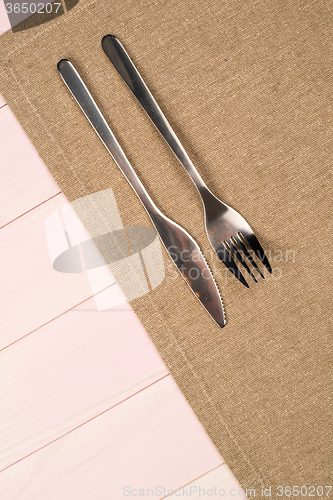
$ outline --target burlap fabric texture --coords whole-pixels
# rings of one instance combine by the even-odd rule
[[[214,272],[224,300],[228,325],[221,331],[200,306],[180,276],[168,277],[168,256],[164,254],[167,276],[158,287],[131,303],[177,383],[215,445],[243,487],[256,489],[256,498],[261,496],[261,488],[272,487],[272,497],[278,498],[278,485],[330,485],[332,464],[332,387],[331,383],[332,287],[332,192],[331,185],[332,145],[332,3],[317,0],[296,2],[264,1],[187,1],[82,0],[72,11],[44,25],[0,36],[0,90],[69,201],[112,187],[124,225],[151,225],[146,212],[62,83],[55,64],[62,58],[69,58],[80,72],[145,186],[160,208],[196,238]],[[103,53],[100,40],[108,32],[117,36],[127,49],[209,187],[218,196],[245,216],[268,252],[277,276],[247,290],[234,280],[225,283],[224,268],[211,251],[204,229],[202,203],[190,180]]]

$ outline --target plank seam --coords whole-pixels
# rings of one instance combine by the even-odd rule
[[[125,398],[121,401],[106,409],[101,412],[78,425],[72,429],[59,436],[48,443],[33,451],[9,465],[0,470],[0,474],[1,473],[6,470],[32,455],[43,449],[53,443],[59,440],[68,435],[77,429],[81,428],[84,425],[90,422],[121,404],[152,386],[164,379],[170,376],[170,372],[162,377],[155,381],[142,388],[136,392]]]
[[[173,491],[179,490],[188,486],[194,482],[208,474],[217,469],[223,465],[225,465],[227,464],[223,461],[222,463],[215,467],[209,470],[192,480],[180,486]],[[170,498],[170,495],[166,495],[168,496],[161,497],[161,500],[168,498]]]
[[[57,196],[62,193],[60,190],[59,192],[52,196],[46,200],[45,200],[34,207],[30,209],[22,214],[18,216],[12,220],[0,227],[0,230],[12,223],[19,219],[25,215],[36,209]]]
[[[45,326],[49,324],[53,321],[57,319],[71,311],[80,305],[86,302],[94,297],[98,294],[101,293],[112,286],[118,284],[115,282],[110,285],[90,296],[85,299],[84,300],[65,311],[61,313],[57,316],[46,322],[33,330],[0,349],[0,353],[13,345],[27,337],[33,333],[34,333]]]

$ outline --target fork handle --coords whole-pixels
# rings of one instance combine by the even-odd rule
[[[171,149],[184,167],[194,183],[200,192],[207,187],[188,156],[186,152],[154,98],[145,83],[129,56],[120,42],[114,35],[106,35],[102,40],[102,46],[104,51],[118,72],[135,96],[154,124],[168,144]]]

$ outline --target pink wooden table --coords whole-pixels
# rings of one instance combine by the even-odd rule
[[[6,103],[0,95],[0,274],[1,278],[0,299],[2,304],[0,342],[0,500],[117,500],[125,497],[144,496],[152,498],[180,497],[201,498],[230,496],[237,499],[243,495],[237,482],[216,450],[171,377],[149,338],[128,303],[122,303],[111,310],[97,311],[86,274],[56,273],[50,260],[45,233],[45,220],[67,202]],[[0,35],[10,28],[4,6],[0,0]],[[113,288],[116,303],[120,293],[115,282]]]

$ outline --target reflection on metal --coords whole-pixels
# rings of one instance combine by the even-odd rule
[[[86,273],[90,283],[95,298],[97,309],[102,310],[139,297],[147,293],[158,286],[164,279],[165,273],[161,246],[156,231],[153,227],[139,226],[130,226],[125,229],[122,224],[120,216],[112,189],[107,189],[78,199],[54,212],[47,218],[45,224],[48,248],[53,267],[56,271],[64,273]]]

